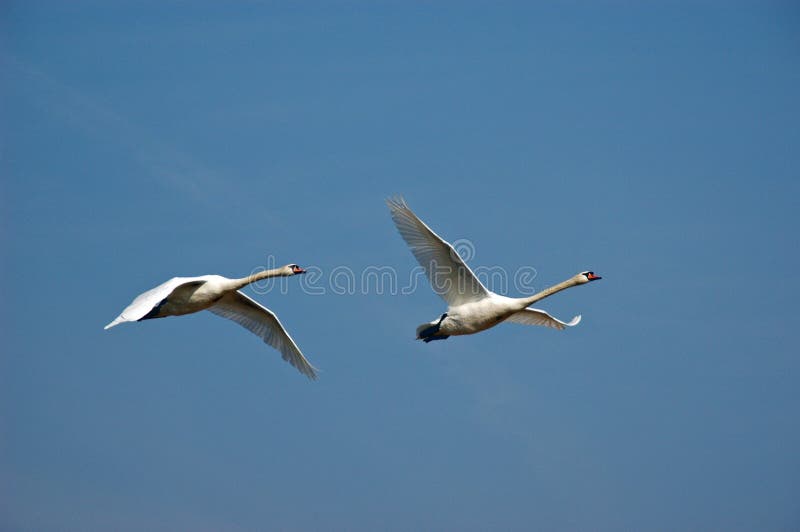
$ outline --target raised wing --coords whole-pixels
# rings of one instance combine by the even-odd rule
[[[403,198],[386,199],[386,201],[397,229],[426,273],[434,291],[451,306],[455,306],[479,300],[488,296],[489,292],[476,277],[452,246],[433,231],[410,210]]]
[[[142,318],[161,303],[165,299],[179,286],[184,284],[199,283],[204,283],[205,280],[195,277],[174,277],[164,283],[137,296],[129,306],[125,308],[117,318],[103,328],[108,329],[122,322],[136,321]]]
[[[564,322],[555,318],[545,311],[531,308],[529,308],[516,312],[504,321],[526,325],[534,325],[550,327],[561,330],[577,325],[581,319],[580,315],[576,316],[569,322]]]
[[[221,317],[232,320],[258,336],[266,343],[281,352],[282,358],[312,380],[317,378],[316,369],[306,359],[294,341],[289,335],[274,313],[239,291],[227,293],[208,310]]]

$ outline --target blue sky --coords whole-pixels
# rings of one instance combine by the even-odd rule
[[[800,162],[800,10],[790,2],[514,3],[268,3],[89,2],[10,2],[0,8],[2,81],[2,335],[5,347],[0,358],[0,526],[5,530],[620,530],[790,530],[800,526],[798,301]],[[327,276],[337,268],[393,267],[403,279],[416,263],[394,228],[382,199],[401,193],[420,217],[448,240],[467,239],[475,248],[471,266],[535,267],[538,290],[588,268],[605,279],[555,296],[538,305],[563,319],[581,313],[582,324],[565,332],[505,324],[478,335],[424,345],[413,340],[415,326],[438,316],[446,307],[424,283],[411,294],[333,293]],[[248,332],[209,313],[102,329],[135,295],[175,275],[247,275],[271,258],[278,264],[294,262],[320,270],[322,296],[292,278],[286,292],[249,293],[276,312],[322,375],[310,383]]]

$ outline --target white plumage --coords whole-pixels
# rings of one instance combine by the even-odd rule
[[[306,272],[294,263],[281,268],[263,271],[244,278],[232,279],[217,275],[209,275],[194,277],[175,277],[156,287],[141,294],[114,320],[104,327],[108,329],[120,323],[187,314],[206,310],[237,323],[258,336],[267,344],[279,351],[284,359],[310,379],[315,379],[318,371],[310,364],[274,313],[238,290],[243,287],[264,278],[299,274]]]
[[[392,218],[399,232],[424,270],[435,292],[448,303],[448,310],[436,320],[420,325],[417,329],[417,338],[426,342],[447,338],[452,335],[472,334],[492,327],[504,321],[528,325],[537,325],[561,329],[577,325],[582,317],[577,316],[568,322],[561,321],[542,310],[527,307],[537,301],[564,289],[601,278],[590,271],[580,273],[565,281],[527,298],[510,298],[489,291],[477,278],[451,245],[439,236],[414,214],[402,198],[387,199]]]

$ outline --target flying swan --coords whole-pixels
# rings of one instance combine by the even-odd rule
[[[121,323],[188,314],[208,310],[221,317],[232,320],[261,338],[267,344],[279,351],[284,359],[310,379],[316,379],[317,371],[308,361],[273,312],[239,291],[240,288],[265,278],[302,274],[306,271],[294,263],[280,268],[262,271],[243,278],[231,279],[217,275],[207,275],[195,277],[175,277],[135,298],[131,304],[115,319],[103,328],[108,329]]]
[[[447,311],[434,321],[420,325],[417,329],[417,338],[427,342],[446,339],[450,336],[472,334],[485,330],[505,321],[521,324],[545,326],[560,329],[577,325],[581,318],[580,314],[567,323],[557,319],[544,311],[527,307],[538,301],[567,288],[601,279],[591,271],[585,271],[527,298],[510,298],[489,291],[476,277],[452,246],[433,231],[412,212],[402,197],[386,199],[393,220],[399,232],[424,270],[435,292],[448,303]]]

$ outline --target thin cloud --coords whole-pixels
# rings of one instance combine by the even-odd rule
[[[45,72],[6,53],[0,53],[0,60],[10,92],[17,88],[21,97],[31,101],[52,115],[60,117],[73,127],[105,142],[114,143],[123,148],[154,182],[167,189],[179,192],[202,206],[207,207],[233,200],[234,185],[191,155],[181,151],[134,124],[129,118],[89,95],[57,79]]]

